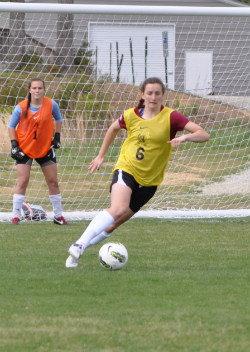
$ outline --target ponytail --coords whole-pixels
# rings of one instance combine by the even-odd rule
[[[138,108],[141,109],[139,108],[143,108],[146,106],[144,104],[145,100],[141,98],[139,101]]]
[[[24,120],[27,116],[28,110],[30,106],[31,100],[31,95],[32,94],[28,93],[27,104],[26,108],[23,114],[23,116]]]

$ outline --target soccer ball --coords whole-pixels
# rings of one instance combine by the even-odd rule
[[[127,262],[128,260],[128,253],[126,247],[122,244],[120,243],[108,242],[101,247],[99,251],[99,261],[101,266],[106,269],[111,270],[119,270],[123,268]]]

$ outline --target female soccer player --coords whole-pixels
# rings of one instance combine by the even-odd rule
[[[127,129],[128,135],[122,146],[118,160],[114,168],[114,173],[111,188],[111,206],[97,215],[91,222],[78,240],[69,247],[69,256],[66,261],[66,268],[77,268],[79,259],[86,248],[109,237],[112,231],[129,219],[145,204],[150,200],[155,193],[158,185],[162,182],[170,154],[173,147],[177,147],[184,142],[206,142],[209,138],[208,133],[200,126],[188,120],[185,116],[170,108],[162,105],[165,89],[161,80],[157,78],[147,78],[141,86],[141,100],[137,107],[126,110],[121,117],[111,124],[106,134],[98,155],[90,164],[89,169],[90,174],[99,169],[103,163],[105,154],[121,128]],[[176,132],[184,130],[189,133],[176,137]]]
[[[40,166],[42,170],[49,189],[49,195],[54,211],[54,223],[60,225],[69,225],[62,215],[62,201],[58,183],[57,174],[56,156],[54,149],[60,148],[60,134],[62,122],[62,117],[58,105],[55,101],[44,96],[45,92],[45,85],[43,80],[39,78],[34,78],[29,83],[28,90],[28,98],[18,104],[14,110],[9,125],[9,134],[11,142],[11,157],[16,160],[17,172],[18,177],[13,199],[13,215],[12,224],[16,225],[20,223],[22,205],[25,199],[25,195],[29,180],[31,167],[34,158]],[[53,138],[54,128],[55,133]]]

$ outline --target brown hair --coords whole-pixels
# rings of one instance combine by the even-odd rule
[[[144,93],[145,90],[147,85],[150,84],[154,84],[156,83],[160,85],[162,89],[162,92],[164,95],[165,91],[165,87],[161,79],[156,77],[150,77],[152,78],[147,78],[141,85],[140,89],[141,93]],[[141,98],[139,101],[138,107],[140,108],[144,107],[144,99]]]
[[[28,99],[27,102],[26,110],[24,112],[23,117],[25,118],[27,117],[27,113],[30,106],[31,100],[31,95],[29,91],[27,98]],[[31,79],[28,85],[28,89],[32,88],[31,87],[32,82],[34,82],[39,81],[43,83],[44,89],[45,87],[45,82],[40,78],[35,78]]]

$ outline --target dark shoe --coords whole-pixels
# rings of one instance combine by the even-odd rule
[[[61,225],[69,225],[69,224],[62,215],[61,217],[56,217],[58,218],[54,217],[54,224]]]

